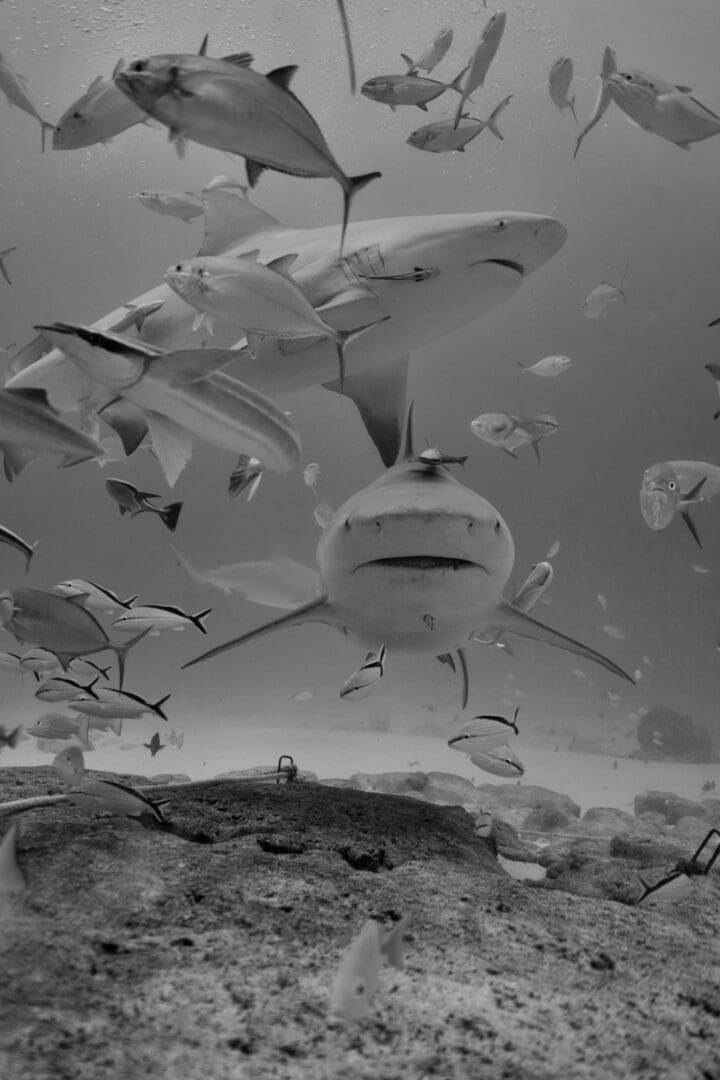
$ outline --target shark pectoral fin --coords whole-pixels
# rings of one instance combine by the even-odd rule
[[[184,430],[168,418],[158,413],[150,411],[145,414],[152,443],[152,449],[164,473],[169,486],[173,487],[192,455],[192,437]]]
[[[4,457],[4,461],[3,466],[6,479],[11,483],[17,475],[18,476],[27,465],[38,456],[37,452],[17,445],[7,445],[0,443],[0,452]]]
[[[386,360],[383,364],[357,374],[347,373],[341,390],[338,380],[323,385],[352,399],[359,411],[364,424],[379,453],[384,464],[389,467],[396,463],[401,448],[406,405],[407,375],[409,359],[407,355]]]
[[[148,432],[148,425],[144,416],[136,406],[126,401],[118,401],[105,407],[100,413],[102,420],[116,432],[122,442],[126,455],[130,456],[140,445]]]
[[[340,328],[347,325],[354,327],[371,324],[380,320],[387,314],[382,308],[378,296],[370,286],[354,283],[344,288],[329,300],[316,309],[326,323],[334,328]]]
[[[234,190],[227,187],[217,186],[210,186],[203,189],[201,193],[203,202],[205,230],[198,256],[215,255],[226,251],[237,242],[254,234],[284,228],[279,221],[245,198],[239,188]]]
[[[496,617],[486,630],[504,630],[526,638],[543,642],[595,662],[620,677],[634,684],[635,680],[611,660],[598,652],[540,622],[506,602],[501,602],[498,606]]]
[[[168,379],[170,385],[176,386],[197,383],[225,367],[237,359],[237,352],[227,349],[206,348],[201,349],[178,350],[151,360],[151,370],[153,375],[159,374]]]
[[[250,631],[213,648],[182,665],[184,669],[221,654],[247,642],[269,634],[280,628],[300,625],[306,622],[314,621],[335,624],[335,620],[327,596],[324,595],[315,600],[254,630]]]

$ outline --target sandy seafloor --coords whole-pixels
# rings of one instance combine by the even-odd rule
[[[246,726],[228,719],[222,727],[216,721],[205,730],[187,730],[182,751],[169,745],[153,759],[142,745],[119,752],[120,740],[110,735],[84,758],[89,769],[120,771],[150,776],[166,773],[186,774],[194,780],[208,779],[229,771],[275,762],[280,754],[292,754],[300,769],[315,772],[319,778],[348,777],[355,773],[409,772],[416,769],[451,773],[471,779],[477,784],[513,782],[481,771],[466,756],[448,748],[445,739],[424,734],[326,730],[280,721],[276,725]],[[570,796],[584,810],[598,806],[615,807],[632,813],[634,796],[648,790],[670,791],[689,799],[700,799],[705,781],[715,781],[720,789],[720,764],[689,764],[667,761],[650,761],[567,749],[567,736],[561,736],[549,747],[552,736],[531,733],[514,739],[513,746],[525,765],[524,783],[546,787]],[[3,752],[0,766],[50,764],[51,756],[37,751],[34,738],[22,743],[14,753]],[[124,739],[127,743],[150,738],[152,727],[138,724]],[[175,721],[173,728],[179,731],[183,725]],[[160,729],[161,740],[169,733]]]

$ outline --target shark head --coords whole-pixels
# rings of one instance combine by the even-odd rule
[[[367,644],[383,641],[389,647],[419,654],[438,655],[457,647],[469,638],[483,616],[497,605],[514,563],[514,546],[508,527],[497,510],[486,500],[448,475],[445,471],[416,461],[404,461],[344,503],[324,532],[317,548],[317,561],[328,599],[337,617]]]

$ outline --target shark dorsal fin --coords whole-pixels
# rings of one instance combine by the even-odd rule
[[[407,415],[405,431],[405,438],[403,450],[402,459],[406,461],[413,459],[416,455],[414,449],[413,428],[414,398],[410,403]]]
[[[222,254],[235,244],[254,234],[284,227],[276,219],[246,199],[236,191],[221,187],[203,188],[202,195],[205,218],[205,231],[198,255],[202,256]]]

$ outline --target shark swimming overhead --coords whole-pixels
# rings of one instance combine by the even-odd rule
[[[332,341],[263,341],[254,359],[231,325],[217,328],[212,341],[213,347],[238,347],[234,376],[269,397],[317,385],[327,386],[353,399],[386,466],[395,462],[402,440],[409,353],[475,320],[515,294],[526,277],[546,263],[563,245],[567,230],[554,218],[519,212],[459,213],[350,222],[342,260],[338,258],[336,225],[305,229],[285,226],[230,188],[208,187],[202,193],[205,210],[205,235],[198,255],[237,255],[256,249],[263,264],[295,253],[290,275],[328,325],[343,332],[379,322],[345,345],[345,375],[342,389],[337,378],[337,350]],[[148,305],[161,304],[142,321],[139,340],[162,350],[198,348],[204,339],[192,330],[196,311],[163,283],[131,301],[137,309],[148,310]],[[73,365],[48,343],[46,354],[37,359],[37,341],[27,353],[28,365],[14,375],[7,386],[46,388],[52,405],[63,410],[77,410],[83,382]],[[129,317],[126,304],[93,323],[95,329],[113,331]],[[13,359],[15,369],[25,362],[22,352]]]
[[[492,504],[436,466],[419,461],[412,449],[410,409],[404,459],[341,505],[322,535],[316,550],[321,596],[262,627],[218,646],[184,664],[185,668],[280,628],[311,622],[328,623],[371,649],[385,645],[389,654],[395,651],[444,659],[457,650],[464,677],[463,707],[467,701],[467,673],[464,646],[479,632],[508,632],[549,644],[594,661],[620,677],[633,681],[621,668],[599,653],[536,620],[502,598],[514,562],[514,544],[508,527]]]

